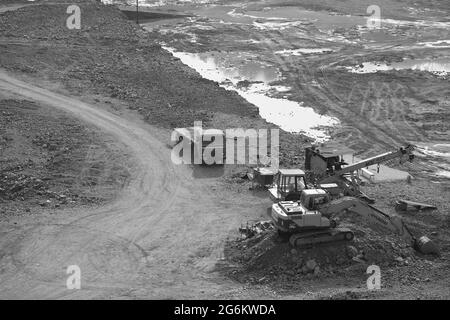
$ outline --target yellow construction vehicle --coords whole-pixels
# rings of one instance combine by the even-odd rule
[[[283,201],[292,201],[300,199],[301,191],[308,188],[305,176],[305,171],[298,169],[279,169],[274,178],[274,182],[273,186],[269,188],[269,195],[273,202]]]
[[[337,228],[336,221],[322,214],[319,207],[330,202],[330,196],[324,190],[318,189],[306,189],[301,192],[300,201],[281,201],[272,205],[271,217],[277,230],[279,235],[283,238],[288,238],[292,246],[298,247],[315,244],[340,241],[344,240],[349,241],[353,240],[354,234],[350,229],[344,228]]]
[[[301,193],[304,189],[308,189],[315,188],[313,184],[307,182],[305,171],[298,169],[279,169],[277,173],[274,176],[272,185],[268,189],[270,198],[273,202],[286,201],[295,201],[300,199]],[[338,198],[344,196],[342,189],[337,183],[325,183],[317,186],[326,191],[332,199]]]
[[[282,237],[289,237],[289,241],[292,246],[299,247],[323,243],[353,240],[354,234],[350,229],[338,227],[335,218],[339,216],[342,212],[349,211],[353,212],[359,215],[374,229],[387,233],[394,233],[401,237],[410,245],[422,253],[431,253],[438,254],[438,248],[426,237],[416,239],[403,222],[401,218],[389,215],[383,212],[358,198],[346,196],[338,199],[332,200],[327,192],[321,189],[306,189],[301,192],[300,201],[281,201],[272,205],[271,217],[278,232]]]

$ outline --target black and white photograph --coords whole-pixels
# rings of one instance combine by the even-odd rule
[[[274,319],[290,310],[298,314],[306,300],[450,300],[450,1],[441,0],[0,0],[0,300],[130,300],[171,302],[158,307],[171,319],[192,319],[258,316]]]

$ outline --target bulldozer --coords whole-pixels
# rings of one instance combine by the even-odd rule
[[[401,218],[394,216],[390,216],[364,201],[354,197],[346,196],[333,200],[325,190],[319,189],[304,189],[301,192],[299,201],[282,201],[272,204],[271,217],[279,235],[283,238],[287,238],[293,247],[302,247],[311,245],[349,241],[354,240],[354,233],[348,228],[339,227],[335,219],[339,214],[345,211],[350,211],[359,215],[372,227],[386,233],[394,233],[401,237],[410,245],[418,251],[425,254],[439,254],[438,248],[429,238],[424,236],[418,239],[409,230]]]

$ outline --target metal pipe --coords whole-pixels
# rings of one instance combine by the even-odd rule
[[[138,11],[139,7],[139,0],[136,0],[136,23],[139,24],[139,9]]]

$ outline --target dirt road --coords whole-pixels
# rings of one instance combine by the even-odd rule
[[[139,121],[117,116],[105,110],[15,79],[4,72],[0,72],[0,91],[18,94],[24,98],[69,112],[111,134],[128,147],[137,164],[131,184],[116,201],[106,207],[87,212],[63,212],[57,215],[31,216],[21,220],[5,222],[0,225],[0,267],[2,271],[0,298],[140,298],[174,298],[229,297],[232,291],[240,289],[233,283],[221,277],[213,268],[222,256],[223,242],[231,230],[239,226],[245,214],[264,209],[239,199],[239,195],[215,192],[215,180],[206,176],[215,172],[200,172],[194,177],[191,169],[186,166],[174,166],[170,160],[170,151],[162,141],[167,133],[151,127]],[[67,290],[66,285],[66,270],[69,265],[78,265],[81,269],[81,290]],[[230,195],[234,197],[233,205],[229,200]]]

